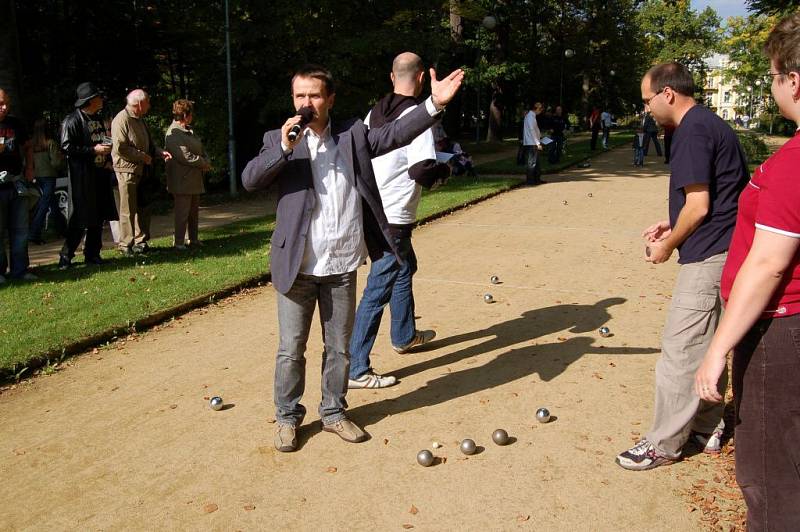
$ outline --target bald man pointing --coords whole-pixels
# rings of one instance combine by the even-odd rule
[[[436,336],[433,330],[416,330],[412,278],[417,269],[417,261],[411,242],[411,235],[415,222],[422,186],[429,188],[446,180],[450,174],[449,165],[436,162],[433,132],[429,129],[419,135],[408,145],[371,160],[392,237],[399,256],[387,249],[379,259],[373,260],[365,289],[357,310],[350,346],[351,359],[348,388],[380,388],[395,385],[395,377],[376,374],[370,366],[370,353],[376,338],[384,308],[389,303],[391,318],[391,341],[396,352],[403,354],[430,341]],[[422,60],[416,54],[405,52],[394,58],[391,75],[394,91],[379,101],[366,117],[365,122],[370,128],[377,128],[407,114],[417,107],[425,76]]]
[[[119,191],[119,222],[120,230],[119,249],[122,254],[127,256],[147,251],[150,237],[150,217],[149,210],[139,196],[140,185],[148,179],[153,177],[153,158],[157,155],[166,160],[172,159],[170,153],[155,145],[143,118],[150,109],[150,100],[148,95],[143,89],[135,89],[126,96],[126,107],[116,115],[112,122],[112,160],[117,179]]]

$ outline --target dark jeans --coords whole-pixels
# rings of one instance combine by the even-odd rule
[[[609,144],[610,128],[608,127],[603,127],[602,130],[602,142],[604,150],[609,148]]]
[[[42,233],[47,215],[49,209],[50,214],[50,223],[60,235],[64,235],[66,232],[67,223],[58,205],[58,198],[55,194],[56,182],[57,178],[53,177],[37,177],[36,180],[39,185],[41,192],[41,196],[34,212],[30,227],[29,235],[30,240],[41,240]]]
[[[28,199],[17,194],[12,184],[2,184],[0,188],[0,275],[5,275],[10,261],[10,277],[19,278],[25,274],[29,265],[28,248],[28,220],[29,214]],[[7,259],[6,250],[6,241],[8,236],[9,243],[10,259]]]
[[[800,315],[785,317],[758,321],[735,348],[732,367],[734,400],[737,418],[735,429],[736,455],[736,475],[747,505],[747,532],[799,530],[800,517]]]
[[[635,147],[634,149],[633,147],[634,155],[634,165],[637,166],[643,166],[644,162],[644,153],[642,148],[640,147]]]
[[[78,223],[74,223],[75,217],[73,216],[70,220],[67,231],[67,236],[60,252],[60,256],[69,260],[73,258],[78,247],[85,234],[86,238],[83,249],[84,256],[87,258],[96,258],[100,256],[100,251],[102,247],[102,226],[86,227]]]
[[[597,142],[599,134],[600,129],[592,129],[591,132],[591,137],[590,146],[591,150],[595,150],[597,145]]]
[[[314,312],[318,304],[324,344],[321,383],[322,398],[319,407],[319,414],[324,424],[332,424],[345,418],[349,363],[348,344],[352,331],[355,310],[356,282],[356,272],[321,277],[303,274],[299,274],[287,294],[277,293],[279,344],[276,361],[274,388],[277,421],[297,426],[301,424],[306,412],[305,406],[300,403],[305,387],[305,351]]]
[[[372,262],[366,286],[357,310],[350,346],[351,359],[349,375],[351,379],[358,379],[370,369],[370,352],[376,339],[385,306],[389,303],[391,318],[390,336],[393,346],[404,346],[412,341],[416,332],[414,314],[415,309],[413,294],[412,278],[417,269],[417,260],[409,237],[397,237],[395,242],[403,260],[402,265],[392,252],[388,251],[377,261]]]
[[[657,132],[649,131],[644,133],[644,141],[643,146],[644,156],[648,155],[651,138],[655,146],[656,152],[659,157],[662,156],[661,146],[659,142]]]
[[[526,167],[526,184],[537,184],[541,183],[541,168],[539,162],[539,149],[535,146],[524,146]]]
[[[553,134],[552,137],[553,143],[551,143],[549,147],[548,158],[548,162],[551,164],[557,164],[560,160],[563,150],[565,137],[563,135],[559,135]]]

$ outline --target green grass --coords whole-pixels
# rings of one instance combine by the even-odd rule
[[[603,153],[602,147],[594,151],[590,150],[589,137],[583,136],[576,139],[567,138],[567,152],[558,164],[552,165],[547,161],[547,156],[542,152],[540,158],[543,173],[555,173],[575,163],[593,155],[597,155]],[[510,157],[476,165],[476,171],[480,174],[525,175],[525,166],[516,164],[516,154]],[[631,145],[634,133],[629,131],[613,131],[610,137],[611,148],[626,145]],[[600,139],[597,146],[601,146]]]
[[[200,236],[205,244],[203,248],[182,253],[171,250],[171,237],[155,239],[152,243],[155,249],[145,257],[125,258],[110,250],[103,254],[109,263],[99,268],[83,266],[78,256],[75,268],[62,273],[53,265],[37,268],[40,281],[8,283],[0,287],[0,379],[12,378],[33,361],[45,363],[43,371],[52,371],[61,351],[80,340],[116,330],[120,335],[132,330],[136,323],[152,315],[169,310],[188,301],[256,279],[269,270],[269,239],[274,226],[274,217],[243,221],[205,231]],[[423,193],[418,212],[419,219],[445,211],[507,188],[519,181],[513,178],[456,178],[437,190]]]

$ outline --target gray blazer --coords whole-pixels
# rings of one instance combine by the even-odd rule
[[[257,156],[248,162],[242,174],[243,187],[250,191],[268,188],[277,182],[278,190],[276,225],[271,242],[271,266],[273,286],[281,293],[287,293],[296,279],[304,254],[305,244],[315,200],[309,150],[305,136],[289,155],[284,154],[281,145],[281,130],[277,129],[265,132],[262,148]],[[416,109],[403,117],[379,128],[369,129],[359,118],[332,125],[332,137],[336,143],[345,168],[354,178],[355,186],[363,201],[364,236],[371,260],[377,260],[385,251],[392,250],[397,256],[397,250],[390,233],[370,159],[406,145],[436,122],[441,114],[431,117],[425,105],[419,105]]]

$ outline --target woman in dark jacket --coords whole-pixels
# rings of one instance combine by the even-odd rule
[[[68,269],[77,248],[85,233],[84,254],[86,264],[101,264],[100,251],[102,244],[102,228],[104,221],[118,219],[109,180],[107,176],[111,146],[111,142],[99,113],[103,106],[103,96],[92,83],[83,83],[77,87],[76,109],[64,119],[62,124],[61,143],[62,150],[66,153],[70,180],[70,196],[72,205],[66,239],[60,254],[59,269]]]

